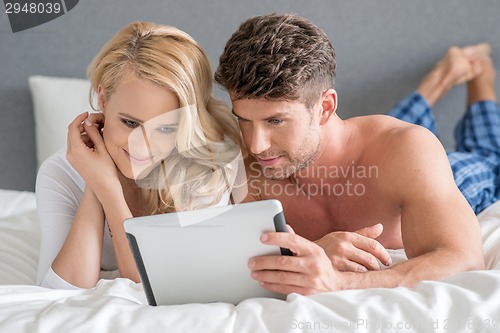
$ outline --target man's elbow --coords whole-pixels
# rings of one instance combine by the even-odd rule
[[[482,253],[482,252],[479,254],[474,254],[476,255],[469,254],[465,256],[461,262],[462,263],[463,271],[469,271],[482,270],[486,269],[484,257]]]

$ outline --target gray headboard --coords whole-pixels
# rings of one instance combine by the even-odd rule
[[[460,46],[486,41],[492,45],[497,68],[500,69],[500,1],[436,0],[348,0],[275,0],[271,1],[225,0],[186,0],[180,1],[166,0],[81,0],[76,7],[62,16],[41,26],[13,34],[4,10],[0,14],[0,155],[0,189],[34,190],[36,171],[36,159],[33,110],[27,80],[30,75],[41,75],[84,78],[86,66],[104,43],[120,28],[131,21],[140,20],[173,25],[187,32],[203,45],[215,66],[226,41],[241,22],[250,16],[275,12],[294,12],[307,17],[328,33],[337,52],[338,66],[337,88],[340,102],[339,115],[344,118],[366,114],[385,113],[395,102],[414,89],[422,77],[452,44]],[[463,111],[465,89],[459,87],[436,105],[438,124],[445,147],[453,149],[452,131],[454,124]],[[226,94],[218,90],[218,96],[228,101]]]

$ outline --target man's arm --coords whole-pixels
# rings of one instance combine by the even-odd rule
[[[463,271],[484,268],[481,239],[478,222],[472,210],[454,183],[453,176],[443,148],[435,136],[421,127],[412,126],[397,134],[393,134],[394,139],[387,141],[390,152],[384,159],[386,164],[383,169],[390,172],[381,175],[383,191],[401,210],[401,223],[403,242],[409,260],[382,271],[373,271],[364,273],[340,272],[334,269],[324,251],[317,245],[297,235],[270,233],[263,242],[291,249],[297,256],[285,258],[276,256],[252,258],[249,263],[254,279],[263,282],[264,288],[283,293],[296,292],[306,294],[344,289],[354,289],[378,287],[414,286],[418,282],[424,280],[438,280]]]
[[[393,267],[388,271],[401,277],[394,280],[395,285],[413,285],[419,281],[428,279],[437,280],[465,270],[484,269],[484,260],[482,250],[482,242],[478,220],[473,211],[457,187],[444,149],[436,137],[427,130],[419,126],[411,126],[392,137],[394,160],[390,161],[388,167],[401,172],[395,172],[392,179],[381,179],[388,190],[387,195],[401,207],[401,228],[404,247],[410,261]]]

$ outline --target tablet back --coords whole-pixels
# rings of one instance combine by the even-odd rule
[[[256,297],[267,297],[284,298],[284,296],[265,290],[249,276],[251,272],[247,265],[249,259],[254,256],[288,254],[289,250],[262,244],[259,239],[262,233],[274,231],[286,232],[281,203],[275,199],[256,202],[182,212],[132,218],[125,221],[124,226],[137,264],[148,301],[150,305],[163,305],[193,303],[226,302],[236,304],[245,299]]]

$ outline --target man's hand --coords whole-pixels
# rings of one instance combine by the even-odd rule
[[[383,264],[387,266],[393,264],[388,252],[379,242],[375,240],[382,233],[383,229],[382,224],[377,224],[372,226],[361,229],[354,232],[331,232],[320,239],[314,242],[322,247],[336,269],[340,271],[363,272],[370,270],[379,270],[380,266],[377,259]]]
[[[334,269],[330,260],[323,249],[319,245],[293,233],[274,232],[263,234],[261,238],[262,243],[290,249],[295,256],[267,256],[255,257],[250,259],[248,265],[252,272],[252,278],[260,282],[263,287],[272,291],[284,294],[288,294],[294,292],[304,295],[308,295],[323,292],[337,290],[341,288],[341,273]]]

